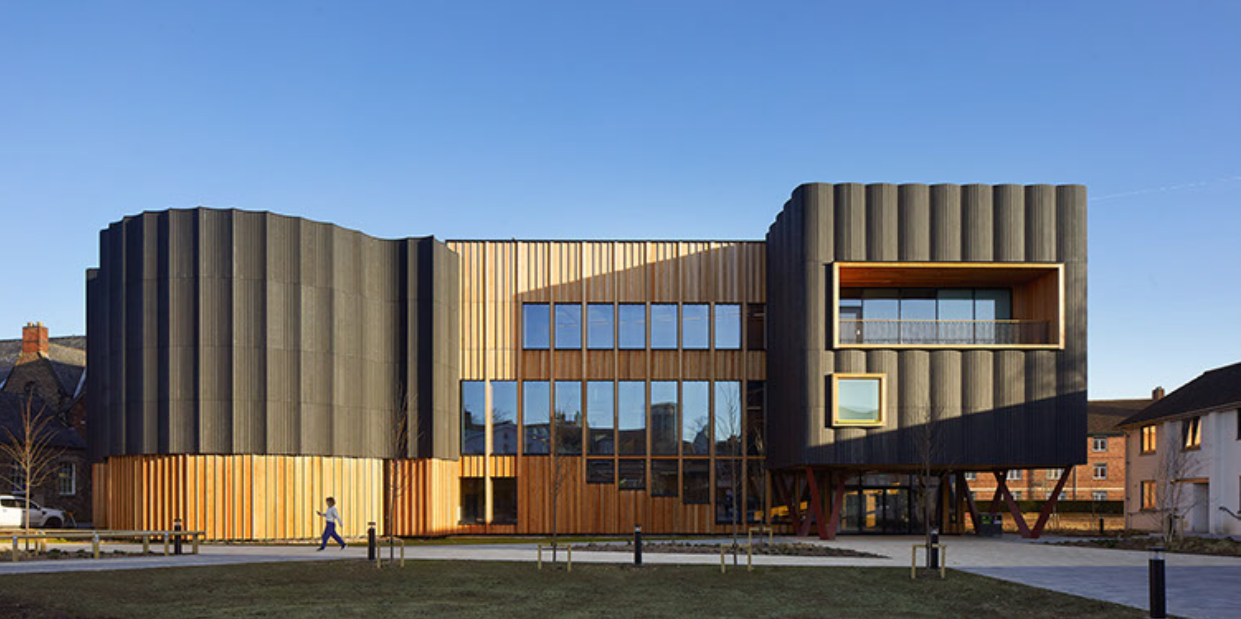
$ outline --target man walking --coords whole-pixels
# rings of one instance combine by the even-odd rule
[[[329,539],[334,539],[340,546],[342,550],[347,546],[336,530],[337,525],[341,523],[340,515],[335,506],[335,500],[331,497],[326,498],[327,510],[324,512],[315,512],[320,516],[325,518],[325,527],[322,537],[322,541],[318,551],[324,550],[327,544]]]

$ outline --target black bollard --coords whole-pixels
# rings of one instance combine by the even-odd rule
[[[936,546],[939,542],[939,532],[937,528],[933,527],[930,534],[930,543],[926,549],[928,568],[932,570],[939,570],[939,560],[938,549]]]
[[[1105,532],[1105,522],[1103,517],[1099,518],[1099,534],[1104,536]]]
[[[173,540],[174,554],[178,555],[182,555],[182,536],[179,534],[175,534]],[[179,532],[183,530],[182,524],[182,520],[178,518],[174,520],[173,531]]]
[[[642,564],[642,541],[641,524],[635,524],[634,531],[634,565],[640,567]]]
[[[1155,546],[1149,548],[1151,555],[1149,561],[1149,576],[1150,618],[1161,619],[1166,618],[1166,602],[1165,563],[1163,555],[1164,547]]]
[[[377,557],[377,542],[375,526],[375,522],[368,522],[367,544],[368,550],[368,561],[375,561]]]

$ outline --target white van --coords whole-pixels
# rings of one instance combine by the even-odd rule
[[[22,527],[22,514],[25,507],[25,499],[10,495],[0,495],[0,527],[18,528]],[[30,501],[30,527],[59,528],[64,526],[65,518],[64,511],[40,507],[36,502]]]

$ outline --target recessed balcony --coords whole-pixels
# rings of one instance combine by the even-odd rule
[[[1063,316],[1062,265],[1055,264],[1004,263],[834,263],[829,266],[832,339],[828,345],[837,348],[1063,348]]]

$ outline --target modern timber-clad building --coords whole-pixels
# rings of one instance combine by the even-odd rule
[[[168,527],[174,518],[224,539],[305,538],[315,534],[314,510],[327,495],[338,498],[348,534],[375,520],[397,534],[532,533],[560,533],[625,533],[636,524],[653,533],[713,533],[765,522],[799,533],[919,531],[919,470],[935,490],[934,520],[949,530],[960,530],[973,506],[964,472],[984,472],[1002,481],[1006,469],[1068,467],[1086,461],[1086,200],[1083,186],[811,184],[797,188],[763,241],[438,241],[433,238],[382,240],[327,224],[266,213],[208,209],[172,210],[124,218],[101,233],[100,266],[87,274],[89,441],[94,467],[96,524],[116,528]],[[991,510],[1009,500],[1001,481]]]

